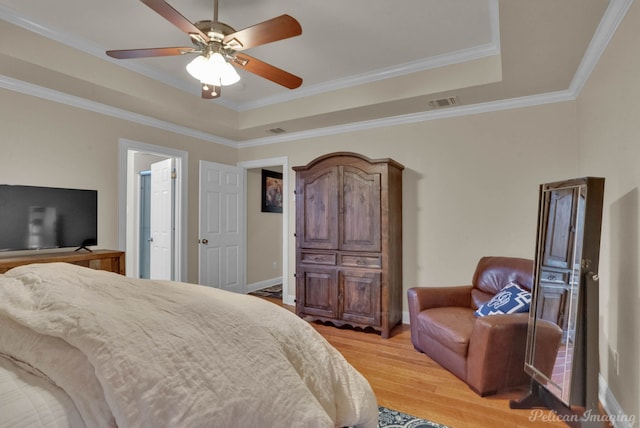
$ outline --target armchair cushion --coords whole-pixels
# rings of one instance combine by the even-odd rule
[[[513,282],[519,284],[523,289],[531,290],[533,283],[533,260],[527,259],[507,257],[497,257],[482,257],[478,263],[474,273],[472,283],[477,290],[494,295],[500,291],[508,284]]]
[[[418,316],[419,329],[446,348],[461,356],[466,358],[470,337],[474,326],[475,318],[471,309],[462,307],[440,307],[421,312]]]
[[[530,307],[531,298],[531,294],[528,290],[523,290],[518,284],[510,283],[486,303],[481,306],[474,312],[476,316],[480,317],[490,315],[508,314],[517,313],[528,312]]]

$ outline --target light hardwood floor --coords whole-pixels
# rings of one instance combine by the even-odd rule
[[[509,408],[509,400],[521,398],[526,392],[526,388],[521,390],[504,392],[488,397],[480,397],[468,388],[466,384],[423,354],[415,350],[411,344],[409,325],[403,325],[395,328],[392,338],[382,339],[379,334],[334,327],[317,323],[311,323],[334,347],[339,350],[350,363],[367,378],[375,392],[379,405],[397,410],[454,428],[545,427],[568,427],[565,423],[556,419],[551,411],[514,410]],[[293,310],[289,305],[284,307]]]
[[[514,410],[509,408],[509,399],[520,399],[526,392],[526,388],[514,391],[504,392],[488,397],[480,397],[463,382],[425,355],[415,350],[411,344],[409,327],[405,325],[395,329],[396,334],[389,339],[383,339],[377,334],[338,328],[319,324],[312,324],[320,333],[345,356],[347,360],[367,378],[374,390],[380,405],[401,411],[455,428],[474,427],[567,427],[562,421],[553,421],[553,414],[549,411]]]

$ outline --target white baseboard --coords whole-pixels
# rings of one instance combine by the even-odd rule
[[[598,392],[598,397],[608,416],[610,424],[615,428],[631,428],[635,425],[636,419],[636,415],[626,415],[610,389],[603,376],[599,373]]]
[[[295,296],[293,295],[285,295],[287,296],[283,296],[283,303],[287,305],[294,306],[296,305],[295,298]]]
[[[409,312],[407,311],[403,311],[402,314],[402,323],[405,324],[410,324],[409,317]]]
[[[257,282],[251,284],[247,284],[246,288],[246,292],[248,293],[262,289],[280,284],[282,284],[282,277],[278,277],[274,278]]]

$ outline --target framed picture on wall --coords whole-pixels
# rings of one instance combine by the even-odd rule
[[[262,193],[261,212],[269,212],[282,213],[283,205],[282,207],[283,197],[283,184],[282,173],[262,169]]]

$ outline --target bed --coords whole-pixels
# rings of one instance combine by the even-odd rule
[[[377,427],[378,409],[374,394],[366,379],[307,323],[285,309],[259,298],[186,283],[135,279],[64,263],[45,263],[17,267],[0,276],[0,427],[346,427]]]

